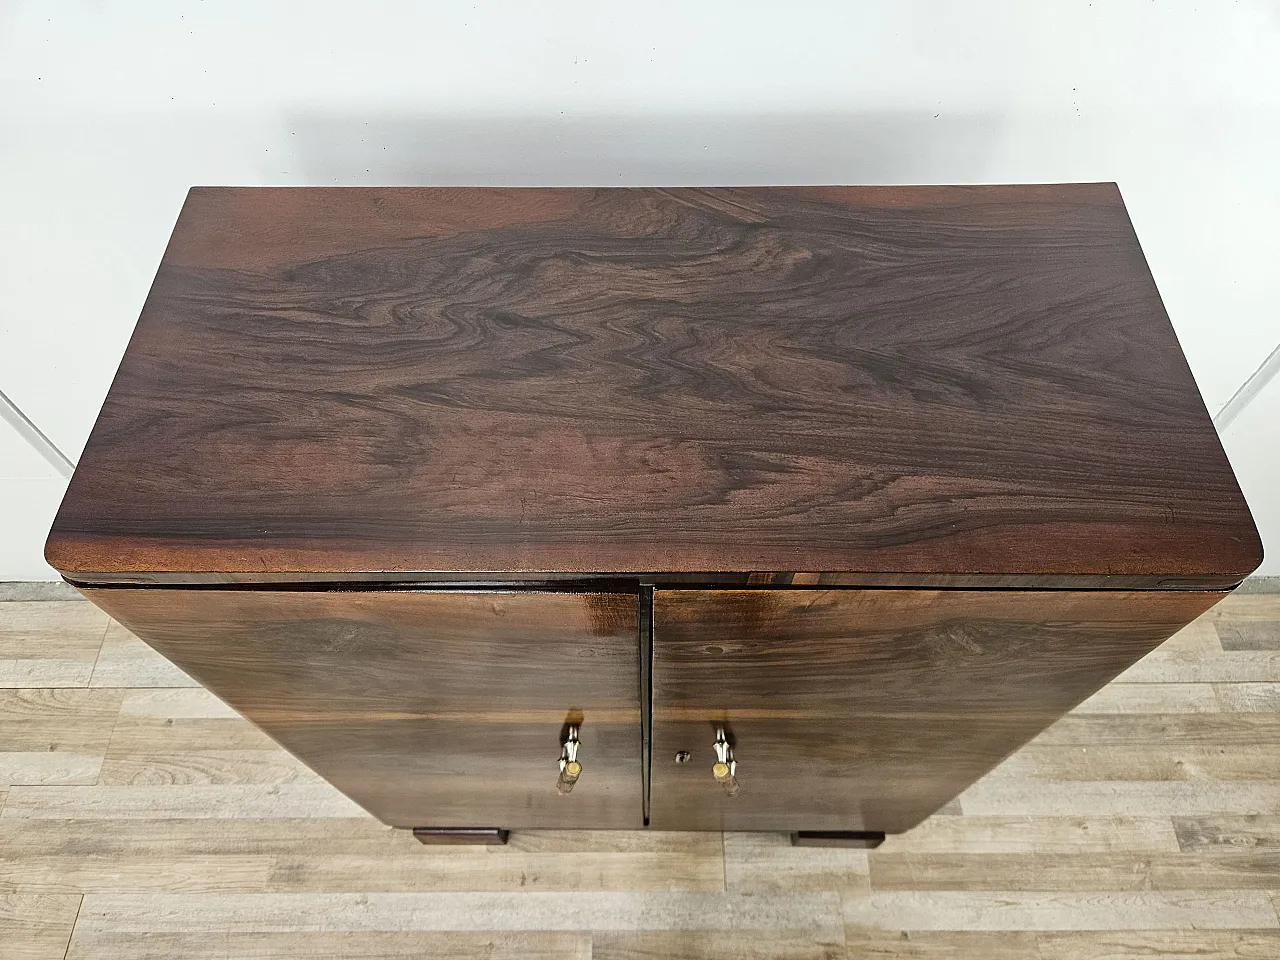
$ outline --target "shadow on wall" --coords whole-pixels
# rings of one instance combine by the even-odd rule
[[[943,118],[920,114],[880,113],[861,115],[823,115],[549,118],[380,116],[348,117],[302,114],[289,119],[285,135],[299,181],[322,185],[623,185],[983,182],[1002,128],[999,116],[987,114]]]

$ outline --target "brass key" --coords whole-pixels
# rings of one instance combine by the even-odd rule
[[[578,780],[582,771],[582,765],[577,758],[580,742],[578,736],[578,727],[570,724],[567,737],[562,747],[561,757],[559,761],[559,777],[557,783],[557,791],[563,795],[569,794]]]
[[[713,777],[725,790],[727,796],[735,796],[739,788],[736,778],[736,761],[733,755],[733,749],[727,738],[723,728],[717,728],[717,737],[713,745],[717,759],[712,768]]]

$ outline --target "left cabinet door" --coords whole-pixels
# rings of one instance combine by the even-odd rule
[[[344,793],[387,824],[403,827],[636,828],[643,826],[638,605],[636,594],[520,591],[306,591],[85,588],[88,598],[235,708]],[[580,777],[567,794],[557,791],[561,745],[570,724],[578,726]]]

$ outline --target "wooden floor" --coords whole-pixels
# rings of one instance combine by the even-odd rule
[[[1280,958],[1280,596],[1233,596],[1067,717],[925,824],[874,852],[791,848],[782,835],[517,832],[507,848],[428,848],[369,819],[225,706],[85,602],[0,602],[0,958],[26,958],[543,957],[1024,958]]]

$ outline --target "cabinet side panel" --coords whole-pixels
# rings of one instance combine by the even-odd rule
[[[936,810],[996,764],[1225,595],[1214,593],[867,590],[761,590],[658,590],[654,604],[651,825],[660,829],[905,831]],[[731,796],[711,776],[716,728],[725,728],[737,763],[738,792]],[[683,750],[693,757],[682,764],[673,759]]]
[[[642,826],[637,597],[633,594],[549,592],[308,592],[85,589],[84,595],[243,714],[344,793],[385,822],[401,827],[628,828]],[[559,746],[570,722],[579,724],[583,774],[568,796],[557,793]]]

